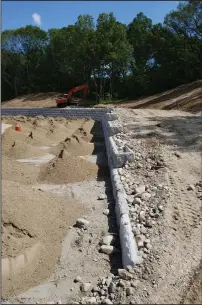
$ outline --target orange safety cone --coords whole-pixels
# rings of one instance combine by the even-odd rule
[[[17,125],[16,124],[15,130],[21,132],[22,130],[21,126]]]

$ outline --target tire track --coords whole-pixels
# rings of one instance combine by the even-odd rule
[[[192,229],[198,227],[201,221],[200,205],[199,201],[196,197],[195,194],[191,193],[185,189],[184,185],[186,184],[186,177],[183,177],[181,173],[181,168],[171,155],[164,153],[164,157],[169,168],[168,179],[169,188],[173,191],[170,192],[170,199],[173,206],[173,211],[172,215],[173,221],[173,230],[176,231],[180,229],[186,237],[190,237],[192,233]]]

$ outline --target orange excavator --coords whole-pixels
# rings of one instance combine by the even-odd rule
[[[80,85],[82,86],[78,86],[70,90],[68,94],[61,95],[56,98],[56,101],[57,107],[60,107],[68,105],[70,101],[70,99],[73,93],[79,91],[84,90],[84,99],[88,91],[88,85]]]

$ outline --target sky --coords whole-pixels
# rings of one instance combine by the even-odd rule
[[[154,24],[156,23],[163,22],[165,15],[172,10],[177,8],[179,1],[9,1],[5,0],[1,2],[2,4],[2,30],[9,29],[13,29],[26,26],[27,25],[36,25],[45,30],[52,28],[59,28],[67,26],[76,22],[78,15],[83,14],[89,14],[93,16],[95,21],[100,13],[104,12],[107,13],[113,12],[118,21],[126,24],[130,23],[139,12],[143,12],[147,17],[151,18]]]

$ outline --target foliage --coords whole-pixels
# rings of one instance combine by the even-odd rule
[[[198,1],[190,1],[188,2],[180,2],[177,9],[166,15],[163,24],[155,24],[142,13],[137,14],[130,24],[126,25],[117,21],[113,13],[101,13],[95,22],[91,15],[79,15],[75,24],[59,29],[51,29],[47,32],[35,26],[27,26],[23,28],[2,31],[2,62],[2,100],[6,100],[18,95],[34,92],[57,91],[66,92],[74,86],[88,84],[90,90],[88,98],[97,97],[97,102],[110,103],[117,99],[135,98],[163,91],[174,87],[178,85],[202,78],[202,3]]]

